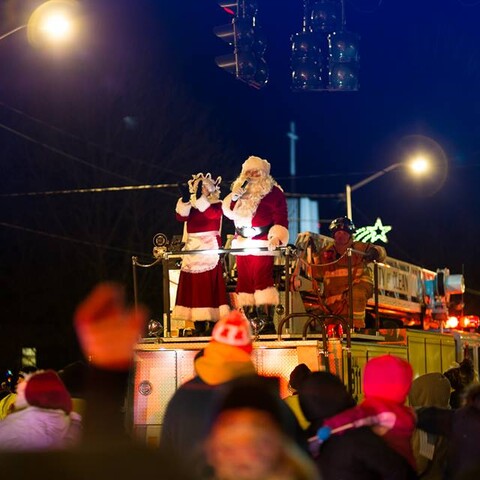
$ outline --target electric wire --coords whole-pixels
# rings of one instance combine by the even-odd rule
[[[54,153],[65,157],[75,162],[102,172],[129,182],[135,182],[134,179],[112,171],[94,164],[50,145],[43,142],[37,140],[19,131],[0,123],[0,128],[1,128],[21,138],[30,142],[38,145]]]
[[[135,163],[157,169],[164,172],[178,175],[180,173],[185,176],[188,176],[176,170],[172,170],[162,166],[158,165],[127,155],[117,153],[100,145],[97,143],[79,136],[46,122],[16,108],[6,104],[5,102],[0,101],[0,106],[23,117],[28,119],[35,123],[43,126],[55,132],[63,135],[69,138],[84,144],[89,147],[93,147],[109,155],[113,155],[121,160],[128,160]]]
[[[20,192],[22,193],[10,193],[0,194],[0,197],[6,198],[7,197],[43,196],[61,195],[81,193],[92,193],[115,192],[124,191],[147,190],[169,188],[175,188],[179,186],[176,182],[172,184],[142,185],[123,186],[113,187],[102,187],[86,188],[62,190],[48,191]],[[172,193],[171,195],[178,196]]]
[[[55,234],[18,225],[12,224],[5,222],[0,222],[0,226],[10,229],[15,230],[31,233],[42,236],[59,240],[67,241],[84,245],[118,252],[123,253],[139,255],[149,255],[144,252],[135,251],[119,247],[114,247],[110,245],[101,244],[97,243],[70,237],[62,235]]]

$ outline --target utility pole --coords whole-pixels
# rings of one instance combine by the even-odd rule
[[[295,179],[296,173],[296,147],[295,143],[299,138],[295,132],[295,122],[291,121],[290,124],[290,130],[287,134],[290,140],[290,165],[291,187],[291,193],[295,193],[296,187],[296,183]]]

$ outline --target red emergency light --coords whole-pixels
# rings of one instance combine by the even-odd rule
[[[460,322],[460,324],[461,328],[469,330],[474,330],[478,328],[480,324],[480,320],[479,316],[475,315],[468,315],[461,317]]]
[[[474,330],[478,328],[480,324],[480,317],[476,315],[466,315],[461,317],[451,316],[448,319],[445,323],[445,328],[452,329],[468,330],[470,331]]]
[[[454,316],[450,316],[445,323],[445,328],[450,329],[456,329],[459,325],[460,322],[459,321],[458,317]]]

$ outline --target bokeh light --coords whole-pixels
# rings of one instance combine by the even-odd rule
[[[72,27],[70,19],[63,13],[57,13],[45,18],[40,28],[49,36],[56,40],[61,40],[68,36],[70,36],[72,31]]]
[[[79,19],[77,2],[73,0],[50,0],[39,6],[33,13],[29,19],[27,27],[28,37],[30,44],[37,47],[49,46],[50,47],[59,47],[67,45],[75,38],[78,32],[78,23]]]
[[[423,135],[409,135],[401,138],[397,145],[396,160],[403,163],[406,163],[407,167],[404,171],[405,177],[404,181],[410,184],[411,187],[416,189],[418,194],[425,196],[431,196],[438,192],[444,185],[448,177],[448,160],[445,152],[438,142],[427,136]]]
[[[416,175],[422,175],[426,173],[430,170],[430,162],[429,158],[424,155],[420,154],[407,161],[407,165],[411,172]]]

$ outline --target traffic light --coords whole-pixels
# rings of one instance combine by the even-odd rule
[[[293,91],[337,91],[358,90],[359,84],[358,78],[359,68],[359,36],[345,30],[345,21],[343,0],[304,0],[304,10],[302,31],[292,35],[292,53],[291,57],[292,87]]]
[[[328,35],[328,46],[329,50],[328,69],[329,72],[328,85],[329,90],[346,91],[356,91],[359,87],[359,36],[353,33],[343,30],[339,32],[334,32]]]
[[[238,79],[257,89],[264,87],[268,81],[268,67],[264,57],[266,49],[266,41],[262,31],[257,22],[258,4],[257,0],[224,0],[217,3],[232,17],[230,24],[214,27],[214,34],[233,47],[233,53],[216,57],[215,61],[219,67],[234,75]]]

